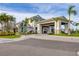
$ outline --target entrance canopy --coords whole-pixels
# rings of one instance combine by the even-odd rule
[[[43,28],[44,26],[48,26],[47,29],[48,27],[48,32],[51,31],[50,26],[53,26],[55,28],[53,29],[55,34],[59,34],[61,31],[61,25],[67,25],[65,26],[67,31],[68,27],[68,23],[69,21],[63,16],[59,17],[57,17],[46,20],[40,21],[36,24],[41,25],[39,26],[41,27],[37,26],[41,33],[42,33]],[[46,31],[46,33],[47,33],[47,32]]]

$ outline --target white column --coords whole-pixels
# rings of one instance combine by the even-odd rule
[[[59,20],[55,22],[55,26],[54,30],[55,34],[60,34],[61,30],[60,31],[61,27],[61,20],[60,22]]]
[[[42,32],[42,26],[39,24],[37,24],[37,33],[41,34]]]
[[[56,34],[57,33],[56,28],[57,28],[56,21],[54,24],[54,33]]]
[[[65,24],[65,33],[68,33],[68,24]]]

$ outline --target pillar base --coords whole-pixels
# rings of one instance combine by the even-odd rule
[[[62,32],[60,30],[56,30],[55,33],[56,34],[60,34]]]

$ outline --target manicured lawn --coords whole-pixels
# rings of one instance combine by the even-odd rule
[[[17,31],[15,35],[5,35],[6,34],[2,32],[3,33],[0,33],[0,34],[5,34],[3,35],[0,35],[0,38],[12,38],[10,39],[14,38],[18,38],[22,36],[20,35]]]
[[[18,38],[22,35],[12,35],[10,36],[0,36],[0,38]]]
[[[47,34],[50,35],[60,36],[64,36],[73,37],[79,37],[79,33],[74,33],[70,35],[65,34],[61,33],[63,34]]]

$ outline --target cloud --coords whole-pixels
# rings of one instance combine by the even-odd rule
[[[4,13],[7,13],[14,16],[14,17],[16,17],[16,20],[18,22],[22,21],[23,20],[25,19],[25,17],[28,17],[28,18],[37,15],[37,14],[43,17],[43,18],[48,19],[48,18],[57,17],[57,16],[65,16],[68,17],[67,10],[68,9],[69,5],[75,5],[76,6],[77,12],[79,10],[79,7],[78,4],[58,4],[58,3],[56,4],[56,3],[52,4],[51,3],[48,4],[48,3],[46,4],[46,3],[41,3],[40,5],[38,2],[37,4],[34,3],[34,4],[28,4],[28,5],[27,4],[21,4],[21,5],[20,4],[18,5],[17,3],[15,6],[12,7],[12,6],[10,6],[8,5],[8,6],[6,6],[4,5],[4,6],[0,5],[0,13],[4,12]],[[77,14],[76,18],[73,18],[73,20],[78,19],[78,16],[79,14]],[[25,6],[23,7],[23,5]],[[22,5],[22,7],[21,6]],[[23,9],[23,8],[25,8]],[[19,5],[20,5],[20,6]],[[9,7],[8,7],[9,6]],[[79,13],[79,12],[78,13]]]
[[[30,17],[34,15],[35,14],[29,14],[16,12],[10,11],[0,10],[0,13],[6,13],[10,15],[13,15],[15,17],[17,22],[19,22],[25,19],[25,17]]]
[[[4,10],[0,10],[0,13],[6,13],[10,15],[13,15],[16,19],[17,22],[19,22],[25,19],[26,17],[29,18],[36,15],[40,15],[42,17],[46,19],[53,17],[53,15],[49,14],[43,14],[39,13],[41,14],[35,13],[23,13],[11,11]]]
[[[36,6],[33,6],[34,7],[33,9],[35,10],[35,7],[38,9],[39,9],[38,11],[40,12],[37,12],[37,13],[33,13],[33,12],[26,12],[24,13],[24,12],[18,12],[18,11],[14,11],[13,9],[4,6],[0,6],[1,8],[0,8],[0,13],[7,13],[7,14],[13,15],[15,17],[17,22],[19,22],[23,20],[27,17],[28,18],[37,15],[37,14],[46,19],[50,18],[54,16],[52,14],[47,14],[42,12],[44,12],[44,9],[47,9],[46,11],[48,11],[48,9],[50,9],[49,5],[48,7],[44,7],[44,6],[38,6],[39,8],[37,8]],[[42,8],[43,7],[43,9]],[[40,8],[40,9],[39,9]]]
[[[57,12],[60,11],[66,10],[67,6],[63,6],[66,4],[60,4],[52,3],[54,4],[49,3],[45,4],[47,3],[42,3],[40,4],[30,4],[35,8],[36,7],[37,8],[37,12],[40,13],[47,13],[52,14]]]

